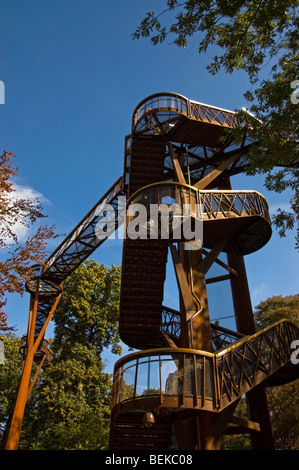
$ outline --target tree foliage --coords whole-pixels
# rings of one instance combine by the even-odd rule
[[[62,298],[59,303],[54,316],[55,328],[55,336],[53,346],[72,342],[81,344],[87,346],[92,344],[96,346],[99,355],[104,348],[111,346],[113,353],[120,353],[118,325],[119,305],[120,273],[120,268],[114,265],[110,268],[93,260],[88,260],[79,266],[73,274],[65,281]]]
[[[71,348],[69,344],[66,352],[64,347],[60,349],[60,354],[48,369],[44,371],[28,402],[23,427],[20,443],[20,449],[51,450],[101,450],[107,448],[109,433],[111,376],[103,371],[103,364],[95,346],[87,346],[74,342]]]
[[[231,435],[224,435],[224,440],[225,450],[251,450],[251,440],[249,434],[237,434],[232,433]],[[242,396],[235,410],[234,415],[240,418],[248,419],[248,414],[249,416],[247,405],[246,396]],[[232,428],[234,426],[230,425]]]
[[[112,377],[104,371],[100,352],[103,348],[98,343],[101,336],[85,336],[90,340],[84,339],[84,316],[78,326],[82,331],[80,338],[75,335],[75,328],[70,330],[68,336],[58,335],[50,345],[51,349],[55,352],[56,358],[47,369],[42,372],[30,396],[27,404],[20,443],[20,449],[51,450],[72,449],[85,450],[98,450],[107,449],[110,420],[110,400]],[[298,449],[299,424],[298,381],[277,387],[268,388],[267,392],[273,430],[277,449]],[[5,364],[0,366],[0,439],[4,431],[6,423],[13,406],[21,369],[20,358],[18,351],[20,340],[9,332],[0,338],[5,341]],[[294,322],[299,322],[299,294],[292,296],[274,296],[262,302],[256,307],[255,316],[258,329],[266,327],[283,318],[287,318]],[[250,441],[247,435],[225,436],[225,447],[230,450],[243,449],[250,449]],[[246,403],[242,397],[234,415],[246,418],[248,414]],[[128,385],[124,390],[124,395],[131,396],[132,386]],[[81,295],[80,290],[73,295]],[[113,274],[118,277],[118,271]],[[89,330],[89,320],[86,325]],[[94,261],[90,265],[94,267]]]
[[[0,449],[1,447],[1,442],[5,432],[6,427],[9,417],[13,410],[16,396],[16,392],[20,378],[21,372],[21,361],[19,353],[20,340],[11,331],[6,331],[5,334],[0,336],[0,338],[4,344],[4,361],[2,365],[0,362]]]
[[[279,295],[271,297],[264,301],[262,301],[256,306],[254,314],[255,320],[258,330],[265,328],[282,319],[285,318],[293,322],[299,326],[299,294],[294,295],[284,296]]]
[[[105,372],[101,356],[103,349],[110,347],[114,353],[121,353],[121,348],[119,344],[118,325],[120,269],[114,266],[110,268],[88,259],[67,279],[59,306],[54,315],[55,328],[51,348],[56,358],[41,374],[27,404],[20,443],[20,448],[25,449],[62,450],[72,449],[83,450],[98,450],[107,449],[110,425],[110,408],[112,381],[111,375]]]
[[[297,380],[283,385],[267,388],[267,396],[276,449],[279,450],[298,450],[299,446],[299,415],[298,378]],[[268,327],[276,322],[285,318],[295,323],[299,326],[299,294],[284,297],[279,295],[271,297],[264,301],[261,301],[255,309],[255,321],[258,330]],[[239,435],[225,436],[226,450],[251,449],[250,441],[246,435]],[[234,415],[245,418],[249,417],[245,401],[242,397]]]
[[[298,380],[275,387],[268,388],[267,393],[268,401],[276,448],[286,450],[298,450],[299,446],[299,411]],[[256,307],[255,318],[259,330],[285,318],[295,323],[299,326],[299,294],[284,297],[280,295],[268,298],[267,300],[263,301]]]
[[[280,235],[285,236],[286,230],[297,227],[297,244],[299,248],[299,178],[298,131],[299,102],[298,95],[299,75],[299,60],[298,47],[299,35],[298,0],[252,0],[248,2],[241,0],[219,1],[209,0],[188,0],[181,2],[177,0],[167,0],[165,9],[161,13],[148,12],[133,34],[133,38],[149,37],[154,45],[162,43],[168,38],[173,38],[172,43],[179,47],[187,47],[189,39],[193,37],[198,38],[198,50],[201,55],[211,49],[217,53],[206,68],[213,75],[221,70],[229,74],[240,69],[246,72],[251,83],[251,89],[244,94],[251,112],[239,110],[240,117],[248,129],[250,137],[256,142],[248,156],[249,161],[248,174],[260,173],[265,175],[265,184],[268,189],[280,193],[287,188],[291,190],[290,211],[279,208],[273,219]]]
[[[13,165],[14,154],[6,151],[0,157],[0,247],[1,255],[0,266],[0,331],[8,330],[7,317],[3,309],[6,303],[8,293],[17,293],[23,295],[25,282],[32,276],[32,271],[31,266],[34,264],[42,264],[45,260],[47,256],[46,247],[48,240],[56,237],[55,232],[55,226],[49,227],[45,225],[39,226],[33,236],[28,236],[24,243],[20,243],[15,229],[20,225],[27,228],[31,227],[42,218],[46,217],[42,211],[42,207],[37,198],[23,198],[17,195],[13,183],[13,178],[18,174],[18,168]]]

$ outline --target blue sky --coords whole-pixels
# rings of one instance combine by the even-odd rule
[[[0,79],[5,83],[5,104],[0,106],[0,128],[2,149],[16,153],[19,172],[16,182],[20,191],[38,195],[43,203],[47,224],[55,224],[59,233],[69,233],[81,219],[123,172],[124,136],[130,133],[132,113],[136,105],[148,95],[163,91],[177,92],[193,100],[233,110],[247,105],[242,95],[249,87],[247,77],[241,72],[230,75],[220,74],[213,77],[205,70],[213,52],[201,57],[196,50],[197,40],[193,38],[188,48],[180,50],[167,42],[154,48],[147,40],[133,41],[131,35],[147,11],[164,9],[164,2],[157,0],[112,0],[105,2],[98,0],[25,0],[0,0],[1,39],[0,44]],[[298,293],[298,253],[294,248],[294,233],[289,233],[287,238],[281,239],[275,231],[268,245],[245,259],[253,306],[273,295],[292,295]],[[262,177],[237,176],[232,179],[233,189],[256,189],[268,199],[271,214],[279,207],[288,208],[289,194],[275,194],[264,190]],[[20,335],[27,331],[29,297],[10,296],[6,309],[10,324],[16,325]],[[112,240],[104,243],[91,257],[101,263],[121,265],[121,241]],[[212,319],[231,315],[231,301],[227,301],[224,282],[216,296],[211,289],[209,300]],[[175,303],[173,296],[177,289],[171,275],[165,294],[165,304]],[[54,250],[58,243],[57,239],[49,244],[49,251]],[[229,319],[221,322],[225,326],[233,326]]]

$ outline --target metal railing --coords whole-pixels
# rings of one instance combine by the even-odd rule
[[[166,334],[179,345],[181,337],[181,313],[178,311],[168,307],[163,306],[162,310],[161,323],[160,330]],[[212,339],[212,343],[214,351],[227,347],[238,340],[244,337],[244,335],[240,333],[231,330],[212,323],[211,322]]]
[[[233,216],[242,216],[247,215],[251,216],[258,215],[263,217],[270,222],[269,210],[267,201],[261,194],[256,191],[239,191],[231,190],[222,191],[218,190],[209,191],[201,190],[199,193],[199,204],[202,204],[203,210],[203,214],[209,219],[222,217],[227,218]]]
[[[122,409],[127,408],[133,409],[141,405],[141,401],[145,400],[141,406],[151,403],[165,407],[198,408],[217,412],[227,406],[255,386],[272,375],[291,360],[292,346],[293,341],[299,339],[299,328],[294,324],[286,320],[281,320],[275,324],[251,336],[245,336],[218,353],[212,353],[190,349],[174,348],[155,349],[134,353],[121,359],[115,364],[113,390],[113,398],[112,407],[121,405]]]
[[[151,116],[154,112],[158,116],[159,120],[162,125],[170,124],[169,131],[171,127],[180,116],[186,116],[195,120],[206,122],[224,127],[234,128],[240,126],[240,123],[235,112],[190,100],[182,95],[170,92],[166,92],[150,95],[139,103],[133,112],[132,125],[133,132],[139,132],[143,131],[152,133],[154,130],[154,125],[151,121]]]
[[[189,117],[197,120],[232,128],[236,127],[240,125],[235,112],[216,107],[211,106],[201,103],[193,101],[189,101]]]
[[[165,112],[164,121],[168,116],[168,120],[176,115],[183,115],[188,116],[189,112],[189,100],[183,96],[173,93],[158,93],[147,97],[138,104],[133,113],[132,126],[134,132],[146,127],[149,122],[152,113],[160,114]]]
[[[261,216],[270,223],[269,209],[267,201],[261,194],[256,191],[216,190],[199,190],[192,186],[175,182],[161,182],[149,185],[142,188],[135,192],[130,198],[128,202],[128,210],[132,204],[139,204],[150,210],[153,205],[168,207],[170,212],[174,212],[182,214],[187,212],[194,216],[200,215],[203,220],[217,219],[222,218],[250,216]],[[131,221],[129,216],[128,221]]]
[[[215,408],[216,386],[214,368],[214,358],[213,354],[198,352],[197,350],[165,348],[142,351],[126,357],[117,362],[115,366],[113,394],[113,406],[125,403],[138,406],[136,402],[147,401],[157,401],[165,407],[178,407],[180,402],[183,407],[193,407],[193,405],[210,410]]]
[[[255,191],[217,190],[200,190],[192,186],[175,182],[161,182],[146,186],[136,191],[130,198],[127,205],[126,229],[127,237],[134,239],[165,239],[173,241],[196,241],[198,246],[202,245],[208,248],[212,248],[216,242],[226,237],[226,244],[222,250],[244,255],[256,251],[266,244],[271,236],[272,232],[267,200],[261,194]],[[219,225],[226,225],[218,231],[214,230],[209,223],[213,220],[217,220]],[[251,223],[243,224],[246,217],[252,217]]]
[[[37,337],[45,322],[51,309],[57,295],[61,292],[60,285],[72,272],[96,250],[106,239],[99,237],[97,232],[103,219],[112,231],[116,231],[119,226],[124,222],[125,216],[126,197],[124,191],[124,177],[121,176],[79,223],[49,257],[43,267],[39,267],[39,272],[28,281],[26,286],[33,296],[39,288],[39,299],[36,316],[36,326],[35,337]],[[109,214],[111,212],[112,223],[108,224]],[[107,231],[107,238],[109,234]]]
[[[172,339],[175,341],[176,340],[180,340],[181,336],[181,317],[180,312],[177,311],[168,307],[163,307],[162,309],[161,324],[160,329]]]
[[[244,337],[224,350],[216,354],[217,373],[218,395],[219,408],[223,408],[275,372],[281,367],[290,361],[293,350],[291,346],[293,341],[299,339],[299,328],[294,324],[286,320],[282,320],[249,337]]]
[[[113,215],[115,222],[114,231],[123,221],[123,219],[119,220],[115,214],[122,213],[122,207],[119,212],[117,204],[121,199],[117,197],[123,194],[124,180],[122,175],[116,182],[87,214],[50,256],[46,262],[41,277],[47,279],[54,279],[57,284],[64,280],[97,248],[102,244],[103,240],[97,237],[96,226],[107,209],[106,208],[111,206],[115,209]]]

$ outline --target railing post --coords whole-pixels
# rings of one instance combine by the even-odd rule
[[[163,399],[162,384],[161,366],[161,356],[159,353],[159,375],[160,391],[160,401],[161,405],[163,403]]]
[[[221,399],[219,387],[220,385],[220,380],[218,366],[218,359],[216,355],[214,355],[212,360],[213,362],[213,374],[214,380],[215,400],[215,406],[217,410],[221,409]]]
[[[187,115],[189,119],[191,116],[191,105],[190,100],[187,100]]]
[[[135,371],[134,386],[134,401],[136,398],[136,394],[137,380],[138,372],[139,358],[137,358],[136,361]]]
[[[197,408],[198,402],[198,390],[197,373],[197,365],[196,356],[197,355],[193,354],[193,361],[194,379],[194,403]]]

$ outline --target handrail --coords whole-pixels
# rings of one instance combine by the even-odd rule
[[[217,374],[219,409],[224,408],[245,393],[274,374],[291,360],[292,349],[291,345],[293,341],[299,338],[299,330],[297,325],[290,321],[283,319],[251,336],[244,338],[233,344],[224,350],[215,354],[215,358],[217,366]]]
[[[191,119],[213,123],[213,124],[228,127],[236,127],[240,125],[236,112],[191,100],[180,94],[171,92],[159,92],[161,93],[152,94],[145,98],[135,107],[132,118],[132,130],[135,131],[138,123],[149,113],[167,111],[180,115],[184,115]]]
[[[46,261],[44,267],[41,277],[47,274],[59,259],[66,254],[71,247],[80,240],[80,236],[95,222],[99,214],[99,209],[106,204],[111,204],[114,199],[124,188],[124,177],[122,175],[90,210],[86,215],[68,235],[52,253]],[[97,248],[98,244],[93,247],[90,247],[88,251],[88,256]],[[65,278],[70,274],[70,270],[68,269],[64,273]]]
[[[161,331],[167,334],[171,338],[176,341],[177,339],[179,342],[181,335],[181,312],[178,311],[169,307],[163,306],[162,309],[161,323],[160,327]],[[245,336],[245,335],[235,331],[226,328],[222,326],[211,323],[212,332],[218,333],[213,338],[213,345],[215,350],[226,347],[230,344]]]
[[[163,354],[171,354],[175,352],[195,354],[197,355],[210,357],[213,358],[216,354],[209,352],[196,349],[184,348],[176,348],[176,349],[168,347],[168,348],[162,347],[164,348],[158,348],[148,349],[140,351],[134,352],[125,356],[117,361],[114,366],[114,370],[119,368],[126,363],[139,358],[147,357],[152,355]]]
[[[148,185],[137,190],[129,199],[127,203],[127,207],[133,204],[137,197],[141,195],[156,189],[158,192],[160,187],[161,188],[174,187],[188,191],[194,194],[194,199],[191,206],[194,206],[194,203],[201,207],[200,214],[204,217],[208,217],[209,218],[217,216],[220,212],[226,216],[233,212],[235,214],[240,216],[245,214],[250,215],[258,215],[262,216],[271,224],[269,213],[269,208],[267,200],[259,192],[252,190],[202,190],[190,185],[176,182],[159,182]],[[242,206],[240,211],[236,206],[236,204],[241,204]],[[180,204],[176,205],[176,210],[179,209]],[[249,194],[251,196],[250,201],[248,198]],[[181,203],[183,203],[182,197],[181,199]]]
[[[186,107],[188,110],[188,104],[189,100],[184,96],[176,93],[170,92],[161,92],[150,95],[138,103],[133,112],[132,121],[132,129],[134,130],[138,121],[146,114],[148,108],[151,107],[151,110],[165,109],[165,107],[159,106],[155,108],[147,105],[155,101],[159,102],[159,97],[160,99],[163,97],[166,99],[179,99],[186,103]],[[139,111],[144,107],[144,113],[140,114],[139,115]],[[176,107],[166,107],[170,110],[171,109],[176,110]],[[188,115],[188,111],[186,114]]]
[[[112,399],[112,408],[117,405],[134,406],[135,401],[145,400],[145,405],[150,402],[172,407],[179,407],[179,401],[183,407],[182,401],[178,396],[183,396],[184,407],[194,406],[194,400],[199,401],[198,395],[201,394],[201,406],[211,410],[216,407],[215,397],[217,389],[214,379],[215,357],[212,353],[184,348],[157,348],[131,354],[121,359],[115,363]],[[202,373],[196,374],[197,369]]]
[[[54,297],[61,293],[61,283],[86,259],[91,255],[93,251],[103,243],[104,239],[98,239],[95,228],[103,207],[113,205],[119,195],[123,194],[124,190],[124,177],[122,174],[112,186],[90,210],[87,214],[76,226],[51,254],[46,261],[43,266],[36,267],[35,274],[26,284],[26,288],[33,294],[39,285],[40,292],[36,316],[35,338],[39,334],[45,323],[51,309]],[[123,221],[122,214],[117,213],[114,224],[120,226]],[[125,200],[123,203],[125,214]]]
[[[223,350],[215,354],[218,358],[229,352],[241,346],[246,343],[248,343],[248,338],[251,342],[252,341],[262,335],[282,324],[286,323],[291,325],[298,329],[299,328],[297,324],[296,323],[285,318],[279,320],[273,324],[251,335],[246,335],[241,338],[235,343],[229,346]]]
[[[282,319],[270,326],[252,335],[241,338],[220,352],[211,353],[194,349],[180,348],[156,348],[133,353],[118,360],[114,369],[113,406],[138,400],[152,400],[154,395],[161,401],[160,405],[177,407],[194,408],[194,400],[199,408],[208,409],[215,412],[220,411],[256,385],[266,379],[291,360],[291,342],[299,337],[299,329],[296,324],[286,319]],[[129,390],[130,384],[126,383],[127,373],[131,380],[131,389],[129,395],[123,394],[122,389]],[[160,371],[164,370],[163,381]],[[183,395],[179,401],[178,395]],[[138,393],[137,386],[142,393]]]
[[[264,196],[259,192],[255,190],[236,190],[232,189],[232,190],[228,189],[222,190],[214,189],[210,190],[204,189],[198,189],[195,187],[186,183],[180,183],[176,181],[165,181],[159,182],[152,183],[141,188],[135,191],[130,197],[127,202],[127,206],[130,204],[131,200],[135,198],[137,194],[142,192],[146,189],[151,189],[149,188],[159,186],[178,185],[196,191],[203,194],[212,194],[210,193],[221,194],[225,193],[230,194],[256,194],[262,197],[267,202]]]

